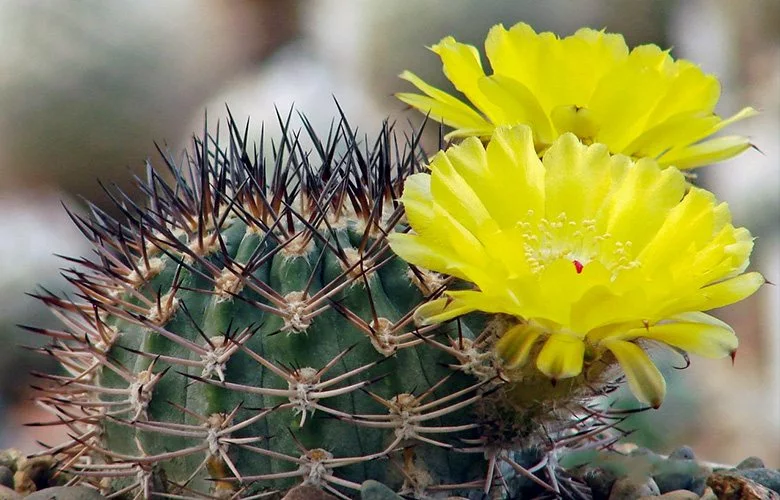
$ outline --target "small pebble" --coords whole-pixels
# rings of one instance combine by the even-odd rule
[[[700,498],[700,500],[718,500],[718,499],[711,487],[706,487],[704,491],[704,492]]]
[[[23,458],[23,454],[17,450],[13,449],[8,449],[0,451],[0,464],[9,468],[14,471],[16,468],[19,461]]]
[[[311,485],[302,484],[289,490],[282,500],[336,500],[336,497],[326,492],[321,489]]]
[[[583,477],[584,481],[590,489],[594,500],[606,500],[609,498],[611,489],[617,478],[613,472],[599,468],[594,468],[585,473]]]
[[[23,498],[20,494],[15,492],[14,490],[8,487],[0,485],[0,500],[19,500]]]
[[[13,486],[13,478],[14,474],[12,470],[6,466],[0,465],[0,486],[4,486],[12,488]]]
[[[670,458],[658,464],[653,475],[661,493],[664,493],[677,490],[689,490],[701,496],[705,488],[706,478],[710,471],[709,469],[703,467],[694,460],[688,459],[674,459]]]
[[[361,500],[403,500],[402,497],[380,482],[373,480],[368,480],[362,483],[360,492],[361,492]]]
[[[693,449],[688,446],[683,446],[673,451],[669,454],[669,458],[672,459],[691,460],[695,459],[695,455]]]
[[[646,478],[624,477],[614,482],[610,493],[609,500],[634,500],[641,497],[650,496],[656,496],[660,494],[658,487],[652,478]]]
[[[759,468],[753,469],[744,469],[735,471],[734,473],[741,476],[756,482],[777,493],[780,493],[780,471],[771,469]]]
[[[640,500],[700,500],[700,496],[693,492],[686,490],[674,490],[661,495],[640,497]]]
[[[750,456],[742,461],[738,464],[737,464],[735,468],[740,470],[747,469],[762,469],[766,467],[762,459],[754,456]]]
[[[759,484],[746,478],[733,473],[715,473],[708,478],[707,484],[718,498],[740,500],[780,500],[780,494],[777,493]]]
[[[25,494],[29,494],[36,491],[42,485],[48,485],[51,477],[52,471],[56,463],[53,457],[46,455],[20,459],[14,474],[14,489],[18,492]]]

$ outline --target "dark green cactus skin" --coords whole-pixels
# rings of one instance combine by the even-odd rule
[[[180,338],[205,346],[198,328],[219,335],[258,327],[252,337],[241,345],[281,367],[324,367],[346,349],[352,348],[326,375],[329,379],[373,362],[386,361],[333,388],[381,377],[365,388],[387,399],[403,393],[422,393],[453,372],[442,365],[453,361],[449,356],[425,344],[399,351],[387,358],[376,350],[367,336],[332,307],[316,316],[304,332],[283,332],[283,317],[261,311],[239,298],[226,299],[191,289],[209,289],[209,280],[189,271],[180,271],[177,312],[163,327]],[[269,437],[253,444],[297,458],[302,453],[295,440],[308,449],[323,448],[337,457],[358,457],[379,453],[393,441],[393,430],[362,428],[353,423],[316,412],[300,427],[301,415],[292,408],[276,410],[231,437]],[[212,378],[208,384],[170,373],[157,382],[146,412],[149,421],[196,424],[197,420],[168,403],[172,402],[202,416],[230,412],[241,405],[233,420],[247,421],[261,410],[288,403],[290,398],[257,394],[226,388]],[[322,248],[316,248],[304,256],[288,256],[268,245],[273,257],[252,273],[254,278],[267,283],[282,296],[308,288],[313,295],[326,283],[342,281],[344,272],[335,255],[329,249],[321,259]],[[136,355],[133,350],[199,361],[200,355],[149,329],[118,318],[113,324],[122,334],[108,354],[124,366],[133,366],[134,374],[149,368],[155,358]],[[409,310],[400,310],[390,295],[412,295],[412,302],[425,300],[410,281],[404,290],[386,290],[380,273],[374,273],[364,284],[361,279],[331,298],[368,323],[373,317],[366,295],[370,293],[376,315],[396,323]],[[147,455],[172,452],[199,444],[197,440],[167,436],[114,423],[105,427],[106,448],[127,455],[139,455],[133,438],[135,434]],[[243,351],[238,351],[226,362],[225,383],[288,390],[288,381],[265,368]],[[423,445],[414,450],[434,476],[445,482],[463,482],[471,478],[468,456],[449,452],[439,447]],[[243,477],[296,470],[297,465],[237,447],[231,457]],[[222,232],[231,259],[243,265],[242,257],[256,252],[260,238],[238,220]],[[349,414],[382,414],[388,411],[364,392],[357,390],[322,401],[330,408]],[[398,483],[387,460],[372,460],[338,469],[340,477],[357,482],[370,478]],[[204,458],[199,453],[169,461],[165,466],[169,480],[184,481]],[[173,272],[163,272],[139,290],[151,297],[157,289],[170,290],[173,278]],[[127,383],[108,368],[102,368],[98,380],[107,387],[126,387]],[[470,382],[463,375],[453,379],[430,400],[465,387]],[[156,373],[169,367],[200,378],[202,370],[198,367],[183,368],[159,360],[154,367]],[[463,411],[449,419],[450,425],[468,423],[467,412]],[[165,269],[177,268],[174,258],[164,256]],[[261,297],[242,290],[246,299],[261,301]],[[196,265],[194,269],[204,274],[208,271]]]
[[[209,495],[239,498],[268,490],[283,491],[303,481],[350,497],[358,494],[361,482],[373,478],[409,495],[421,496],[429,491],[482,491],[488,466],[483,454],[461,450],[480,436],[471,408],[491,382],[458,369],[465,361],[441,346],[462,350],[475,335],[464,323],[417,330],[411,316],[415,308],[441,291],[391,253],[383,235],[402,227],[402,211],[397,202],[403,179],[420,169],[425,159],[415,136],[398,145],[387,126],[376,143],[360,146],[344,121],[324,142],[303,121],[314,151],[305,152],[285,122],[282,139],[267,166],[232,122],[230,144],[224,150],[210,137],[197,141],[187,176],[166,158],[175,183],[167,183],[152,169],[143,188],[150,200],[142,209],[120,194],[116,201],[126,218],[120,223],[93,207],[93,218],[73,217],[95,246],[99,260],[80,260],[69,276],[79,292],[77,298],[42,297],[66,320],[67,331],[38,330],[56,340],[49,351],[67,367],[68,377],[53,377],[61,386],[39,399],[68,424],[74,440],[54,449],[75,473],[113,492],[146,496],[164,492],[185,496]],[[391,409],[400,394],[407,413]],[[314,386],[296,385],[316,372]]]

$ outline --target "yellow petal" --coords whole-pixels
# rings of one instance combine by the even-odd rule
[[[613,287],[603,284],[594,286],[584,293],[580,299],[572,305],[571,316],[571,323],[573,330],[589,332],[586,337],[594,343],[598,343],[601,339],[604,332],[600,328],[606,325],[616,325],[628,321],[640,319],[647,316],[648,303],[646,290],[642,287],[632,287],[621,294]]]
[[[408,177],[404,184],[401,200],[404,206],[406,217],[412,227],[414,227],[418,234],[431,235],[435,235],[435,221],[432,208],[433,202],[430,190],[431,176],[429,175],[420,173]],[[443,238],[439,238],[438,243],[443,244],[447,240]]]
[[[641,337],[652,339],[707,358],[719,359],[735,352],[739,343],[735,333],[727,324],[720,322],[716,323],[712,321],[701,322],[706,315],[702,313],[698,316],[680,317],[686,319],[697,322],[682,322],[666,323],[652,326],[647,329],[639,331]]]
[[[595,139],[598,142],[608,144],[612,152],[619,153],[636,137],[640,134],[648,115],[656,105],[668,84],[662,73],[649,69],[668,56],[656,46],[642,46],[634,49],[626,60],[604,75],[589,102],[585,106],[593,111],[602,125]]]
[[[465,137],[472,134],[488,140],[491,126],[528,124],[534,127],[537,151],[542,153],[559,133],[572,132],[588,143],[603,143],[613,152],[638,157],[662,158],[662,165],[691,168],[739,154],[747,145],[740,143],[714,143],[709,146],[694,145],[736,121],[756,113],[748,107],[724,121],[713,112],[720,95],[720,86],[715,76],[706,74],[693,62],[675,59],[655,45],[641,45],[630,51],[621,35],[585,28],[579,30],[573,35],[561,38],[550,32],[536,33],[528,24],[518,23],[508,30],[501,25],[492,26],[485,40],[485,49],[494,74],[486,76],[477,49],[447,36],[432,48],[442,59],[445,74],[488,119],[487,130],[483,124],[462,125],[445,137]],[[465,113],[462,102],[452,103],[441,95],[431,100],[435,89],[427,89],[418,81],[417,86],[431,97],[404,95],[404,99],[420,109],[435,111],[433,116],[450,115],[448,123],[465,122],[465,117],[454,118],[458,112]],[[433,100],[446,104],[451,108],[434,107]]]
[[[666,385],[664,378],[656,366],[642,348],[631,342],[620,340],[608,340],[601,344],[613,353],[625,373],[631,390],[638,400],[658,409],[665,397]]]
[[[685,192],[685,180],[682,174],[673,168],[661,171],[655,162],[643,158],[627,170],[610,197],[609,207],[604,215],[608,215],[606,231],[618,241],[631,243],[634,252],[640,252],[664,223],[671,209],[679,204]]]
[[[669,89],[658,103],[649,117],[647,125],[651,127],[661,123],[676,115],[693,112],[704,113],[712,113],[718,101],[720,94],[720,86],[716,78],[712,75],[705,74],[698,66],[687,61],[681,60],[675,63],[677,74],[670,82]],[[693,139],[698,141],[701,137]]]
[[[705,311],[736,303],[748,297],[757,291],[767,281],[760,273],[751,272],[702,288],[689,297],[683,298],[677,303],[664,310],[668,314],[678,313],[681,309],[686,311],[695,310]]]
[[[681,169],[693,168],[719,162],[735,156],[747,149],[751,146],[751,142],[747,137],[737,136],[726,136],[708,140],[694,145],[678,149],[672,150],[660,157],[658,161],[663,166],[674,166]]]
[[[561,105],[552,109],[550,117],[558,133],[562,133],[571,132],[581,139],[592,141],[600,129],[600,125],[598,119],[590,109],[573,105]]]
[[[453,266],[462,269],[464,264],[468,264],[472,266],[480,266],[484,264],[485,255],[480,242],[469,230],[448,212],[433,201],[430,191],[430,176],[423,174],[417,174],[410,177],[410,181],[405,186],[401,200],[404,204],[409,222],[418,234],[420,239],[406,239],[408,245],[415,250],[408,256],[428,254],[442,256],[453,261]],[[440,272],[450,272],[439,268],[427,267],[433,262],[427,259],[425,264],[418,262],[412,262],[417,265],[421,265]],[[422,251],[421,244],[430,248],[426,253]],[[480,273],[473,278],[485,275]],[[461,272],[456,275],[462,276]]]
[[[561,324],[569,325],[573,324],[572,311],[572,305],[578,302],[588,290],[600,286],[608,286],[611,280],[611,273],[598,261],[587,262],[579,273],[573,261],[567,258],[561,258],[546,265],[537,276],[539,282],[537,299],[545,304],[545,318]],[[522,296],[529,295],[529,291]]]
[[[478,237],[483,232],[491,233],[496,231],[497,227],[490,214],[470,185],[456,170],[450,160],[465,157],[461,164],[482,165],[486,163],[484,147],[478,138],[472,137],[465,140],[460,144],[449,149],[445,155],[437,155],[430,164],[431,174],[430,194],[437,200],[437,204],[445,210],[471,233]]]
[[[609,34],[588,28],[581,28],[573,35],[559,40],[549,41],[547,46],[540,47],[540,58],[541,62],[538,91],[550,94],[559,105],[573,105],[586,108],[600,82],[610,70],[622,60],[626,59],[628,52],[625,42],[620,35]],[[546,110],[555,109],[552,105]]]
[[[698,148],[690,152],[690,145],[716,133],[735,122],[757,115],[758,113],[754,108],[746,107],[727,119],[722,119],[715,114],[703,120],[701,125],[709,122],[713,125],[706,129],[692,122],[686,131],[681,131],[675,136],[664,143],[667,150],[671,144],[675,146],[667,151],[657,150],[658,153],[665,152],[659,160],[664,166],[676,158],[675,167],[678,164],[686,166],[680,168],[694,168],[705,164],[699,161],[710,163],[720,161],[727,158],[698,160],[692,157],[687,159],[690,155],[702,153]],[[744,149],[725,147],[725,154],[738,154]],[[707,153],[706,149],[702,152]]]
[[[554,220],[561,214],[565,214],[567,221],[580,221],[592,218],[604,200],[611,184],[611,159],[605,146],[601,145],[585,146],[571,133],[565,133],[546,152],[543,160],[546,168],[545,191],[554,195],[546,197],[545,217],[549,220]]]
[[[400,257],[410,263],[423,268],[451,275],[465,280],[469,280],[468,264],[463,262],[451,249],[433,246],[430,242],[418,235],[402,233],[393,233],[387,236],[389,243],[393,251]]]
[[[483,135],[489,136],[492,132],[493,126],[471,107],[451,95],[428,84],[409,71],[405,71],[399,76],[403,79],[408,81],[427,95],[425,96],[409,93],[400,93],[395,95],[400,100],[439,121],[451,127],[486,131]]]
[[[499,127],[486,149],[490,176],[490,184],[482,188],[481,193],[482,198],[490,207],[491,214],[499,221],[502,227],[512,227],[530,211],[541,213],[544,206],[544,189],[545,169],[535,151],[531,129],[523,126],[509,128]]]
[[[545,343],[537,358],[537,368],[543,373],[554,380],[566,378],[574,377],[580,374],[582,370],[585,346],[582,340],[569,334],[557,333],[553,333]]]
[[[717,132],[726,127],[738,121],[756,116],[760,113],[757,110],[751,107],[745,107],[735,114],[728,118],[723,120],[716,125],[712,133]]]
[[[449,36],[442,39],[439,43],[432,46],[431,50],[441,58],[444,74],[453,84],[457,90],[464,94],[472,103],[494,123],[500,120],[501,114],[501,108],[492,103],[481,91],[478,84],[479,79],[485,76],[478,51],[474,46],[457,42],[453,37]]]
[[[550,144],[555,137],[550,120],[542,108],[536,96],[521,83],[509,77],[502,75],[494,75],[486,77],[482,77],[478,83],[480,90],[492,102],[501,104],[501,114],[500,123],[508,125],[526,124],[531,127],[536,137],[536,143],[543,145]]]
[[[429,302],[419,307],[414,314],[415,321],[421,324],[430,324],[443,322],[470,312],[476,310],[492,313],[511,311],[515,305],[506,297],[497,297],[489,295],[477,290],[463,290],[446,292],[447,296]]]
[[[678,257],[681,252],[689,252],[697,247],[702,247],[712,236],[715,217],[713,212],[715,201],[713,194],[700,188],[691,188],[682,201],[669,211],[662,225],[651,241],[643,248],[638,257],[647,273],[662,273],[669,268],[669,262],[680,262]],[[667,168],[664,173],[671,171]]]
[[[482,290],[454,290],[446,292],[447,296],[460,306],[460,304],[467,304],[475,309],[489,313],[498,313],[505,312],[511,315],[517,316],[516,310],[519,305],[517,298],[512,295],[511,292],[498,295],[486,292]]]
[[[495,74],[499,74],[510,77],[526,86],[533,92],[535,91],[534,83],[538,75],[538,48],[540,44],[540,39],[534,30],[527,23],[518,23],[507,30],[501,24],[493,26],[489,31],[485,43],[485,50],[491,66]]]
[[[767,281],[760,273],[753,272],[741,275],[701,289],[702,293],[706,298],[706,302],[700,307],[706,311],[738,302],[751,296]]]
[[[644,131],[629,144],[621,153],[637,157],[647,157],[656,158],[667,152],[673,145],[689,145],[710,134],[714,127],[721,119],[715,115],[703,116],[701,111],[692,111],[676,115]]]
[[[467,262],[479,268],[484,268],[485,273],[496,272],[487,265],[487,255],[482,244],[476,236],[472,233],[457,219],[444,209],[437,204],[433,204],[433,213],[436,220],[436,228],[442,235],[446,235],[448,246],[453,249],[463,262]],[[471,278],[473,281],[479,277],[476,276]]]
[[[443,297],[428,302],[418,307],[414,313],[413,318],[416,324],[422,326],[440,323],[467,313],[475,309],[461,302],[457,303],[447,297]]]
[[[531,350],[536,342],[542,334],[541,329],[535,327],[528,323],[521,323],[511,328],[505,332],[496,344],[496,348],[501,357],[505,360],[507,367],[512,368],[523,366],[528,360]]]

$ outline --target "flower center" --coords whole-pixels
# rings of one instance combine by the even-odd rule
[[[610,233],[600,233],[596,226],[596,221],[592,219],[570,220],[566,213],[562,212],[555,219],[535,218],[533,211],[529,211],[528,216],[525,221],[519,223],[523,233],[523,252],[531,271],[536,274],[544,270],[547,265],[560,259],[571,260],[577,274],[581,274],[589,262],[598,261],[611,272],[613,281],[621,270],[639,267],[639,262],[634,259],[631,241],[617,241]]]

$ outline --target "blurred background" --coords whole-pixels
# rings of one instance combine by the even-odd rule
[[[211,125],[224,116],[227,103],[240,123],[250,115],[255,131],[263,121],[275,122],[275,106],[284,112],[293,104],[325,132],[336,111],[332,97],[336,97],[353,124],[370,134],[388,114],[401,124],[421,119],[391,96],[411,87],[396,76],[408,68],[428,81],[447,88],[437,57],[425,48],[448,34],[479,46],[491,24],[527,21],[538,31],[551,30],[563,36],[583,26],[623,33],[629,44],[655,43],[719,76],[724,88],[718,112],[726,117],[746,105],[757,107],[762,115],[731,127],[730,132],[750,136],[760,151],[748,151],[733,161],[700,170],[700,182],[730,203],[736,224],[748,226],[758,239],[752,265],[774,283],[780,283],[780,1],[685,0],[514,0],[483,2],[460,0],[297,0],[137,0],[133,2],[30,0],[0,0],[0,205],[0,367],[0,446],[34,450],[36,440],[57,441],[50,428],[22,427],[25,422],[49,419],[34,408],[25,372],[51,369],[44,360],[17,346],[40,342],[14,325],[19,324],[51,325],[51,315],[26,294],[40,284],[55,291],[64,287],[57,270],[67,264],[52,254],[79,256],[90,251],[60,205],[83,212],[82,198],[112,210],[96,179],[132,190],[131,176],[142,173],[146,158],[159,164],[154,142],[177,153],[186,146],[192,133],[201,133],[206,112]],[[780,296],[777,286],[767,285],[749,300],[718,313],[736,328],[742,343],[734,366],[727,360],[694,359],[690,369],[672,374],[670,395],[660,411],[644,413],[634,424],[642,430],[631,438],[664,453],[682,444],[692,445],[701,459],[732,464],[749,455],[758,455],[774,468],[780,466]]]

